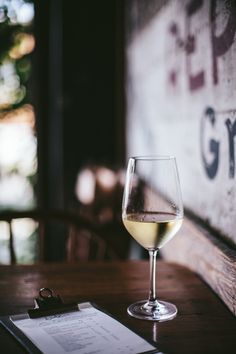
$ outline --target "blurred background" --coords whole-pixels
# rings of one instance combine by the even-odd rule
[[[35,31],[33,27],[35,16],[35,8],[33,2],[21,1],[0,1],[0,10],[0,100],[0,206],[1,210],[8,209],[17,209],[32,208],[37,205],[36,186],[38,171],[38,155],[37,150],[38,146],[36,128],[35,108],[33,103],[32,86],[33,59],[32,54],[35,49]],[[29,260],[34,258],[32,246],[35,242],[35,238],[34,233],[36,226],[34,222],[29,220],[25,222],[20,220],[15,226],[17,230],[17,242],[23,239],[29,241],[26,253]],[[8,242],[9,238],[9,232],[7,223],[1,222],[0,224],[1,262],[9,262]],[[21,249],[20,252],[23,257],[25,244]]]
[[[142,250],[131,242],[121,223],[121,204],[126,163],[130,155],[160,154],[177,156],[184,202],[186,211],[204,225],[214,231],[221,240],[235,249],[235,151],[236,119],[235,110],[236,82],[235,57],[236,7],[234,1],[174,0],[122,0],[80,1],[50,0],[46,1],[14,0],[0,0],[0,212],[32,210],[36,209],[45,210],[57,209],[84,216],[92,223],[107,226],[106,237],[113,235],[112,245],[121,259],[145,257]],[[30,219],[14,219],[12,226],[18,261],[27,263],[37,260],[38,223]],[[60,260],[63,241],[61,228],[54,226],[49,228],[46,248],[49,260]],[[0,224],[0,263],[9,263],[9,226],[3,220]]]
[[[104,223],[116,220],[119,225],[122,192],[123,176],[122,170],[125,162],[124,109],[124,5],[122,1],[81,2],[75,1],[52,0],[45,2],[22,0],[2,0],[0,4],[0,169],[0,210],[54,209],[84,211],[98,222]],[[30,262],[36,259],[35,243],[37,239],[37,223],[27,219],[13,221],[14,240],[20,262]],[[9,262],[8,244],[9,240],[9,230],[6,222],[0,222],[0,262]],[[52,257],[58,258],[61,253],[54,248],[52,240]]]

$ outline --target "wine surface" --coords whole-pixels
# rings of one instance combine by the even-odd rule
[[[138,214],[128,214],[123,218],[123,222],[127,230],[138,243],[142,246],[148,250],[154,250],[162,248],[168,241],[170,241],[180,228],[182,223],[182,218],[179,218],[177,215],[169,213],[142,213]]]

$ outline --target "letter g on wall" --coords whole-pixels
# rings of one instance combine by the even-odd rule
[[[216,119],[214,109],[210,107],[207,107],[203,115],[201,122],[200,134],[201,144],[201,153],[204,169],[209,179],[214,179],[217,173],[219,164],[219,153],[220,143],[212,137],[211,138],[209,133],[213,134],[214,132],[214,127]]]

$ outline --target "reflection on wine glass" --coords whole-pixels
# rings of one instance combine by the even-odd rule
[[[150,288],[148,300],[139,301],[129,306],[127,312],[132,316],[137,318],[155,321],[164,321],[173,319],[177,313],[177,309],[175,305],[161,300],[157,300],[156,293],[156,257],[158,250],[174,237],[181,226],[183,218],[183,207],[176,161],[174,157],[169,156],[157,157],[148,156],[146,157],[133,157],[129,159],[126,175],[126,179],[123,197],[122,210],[122,217],[125,227],[135,240],[149,252],[150,260]]]

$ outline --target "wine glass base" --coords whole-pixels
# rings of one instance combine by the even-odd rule
[[[127,309],[128,314],[133,317],[146,320],[153,321],[161,322],[171,320],[176,317],[177,313],[177,307],[173,304],[168,302],[162,301],[160,301],[156,302],[155,306],[150,306],[147,301],[148,300],[143,300],[130,305]]]

